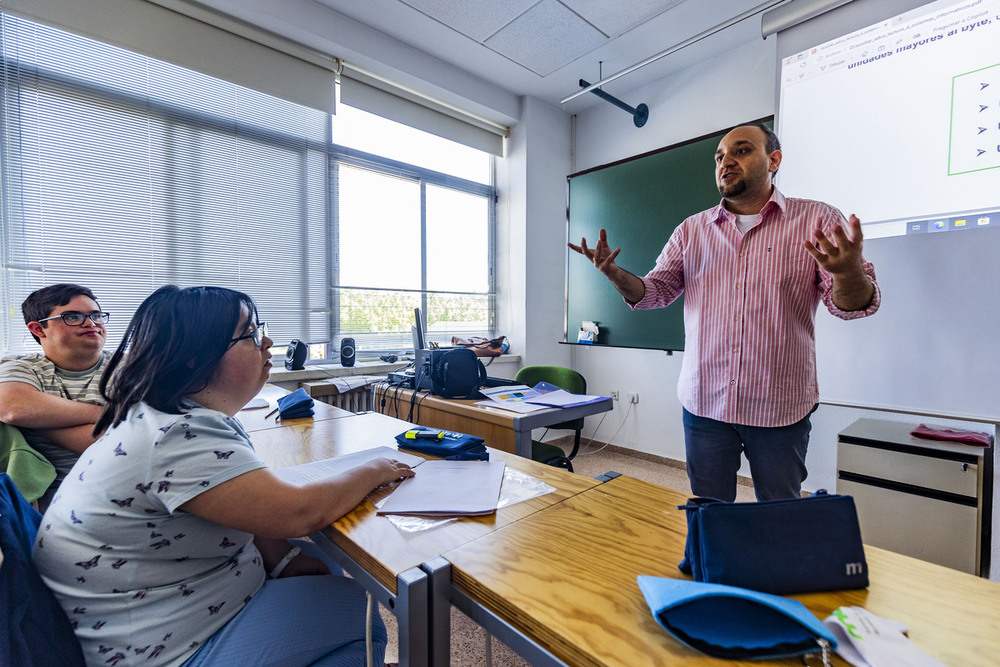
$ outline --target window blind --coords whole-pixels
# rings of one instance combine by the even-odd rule
[[[504,139],[508,134],[508,129],[497,124],[481,119],[405,88],[363,72],[348,63],[341,79],[341,99],[343,103],[497,156],[503,157]]]
[[[186,13],[141,0],[4,0],[5,11],[189,69],[203,73],[286,100],[334,113],[337,60],[324,57],[255,29],[179,1],[157,0]]]
[[[326,113],[59,30],[3,14],[3,221],[3,305],[4,347],[8,352],[37,349],[20,320],[20,300],[35,288],[58,282],[73,282],[94,287],[102,307],[112,313],[108,344],[116,343],[139,302],[160,284],[217,284],[243,290],[255,298],[277,342],[298,338],[329,341],[329,209],[327,180],[330,121]]]

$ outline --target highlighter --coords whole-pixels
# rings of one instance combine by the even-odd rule
[[[429,431],[414,429],[405,432],[405,439],[420,439],[439,440],[444,438],[444,432],[440,431]]]

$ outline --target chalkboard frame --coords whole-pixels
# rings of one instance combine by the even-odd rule
[[[717,205],[722,200],[715,185],[712,164],[719,140],[734,127],[761,122],[773,128],[774,116],[770,115],[627,158],[567,175],[566,239],[578,245],[583,236],[591,246],[596,245],[599,229],[605,228],[610,246],[622,248],[616,263],[640,277],[649,271],[675,228],[687,217]],[[632,312],[608,280],[581,256],[567,247],[564,322],[564,342],[575,344],[577,330],[583,320],[595,321],[601,331],[596,346],[661,350],[671,353],[684,350],[683,296],[667,308]]]

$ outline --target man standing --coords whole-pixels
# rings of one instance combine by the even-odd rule
[[[49,460],[56,469],[57,479],[39,502],[42,507],[47,506],[56,489],[84,450],[96,440],[91,433],[104,403],[98,388],[106,359],[103,349],[106,337],[105,325],[109,314],[102,312],[93,294],[88,288],[72,284],[57,284],[33,292],[22,304],[22,312],[29,331],[42,348],[42,354],[30,353],[5,357],[0,363],[0,421],[19,427],[30,445]]]
[[[875,314],[881,300],[872,264],[863,259],[861,222],[852,214],[848,223],[837,209],[821,202],[784,197],[771,183],[783,157],[777,136],[764,125],[738,126],[723,137],[715,154],[715,179],[722,198],[720,205],[692,216],[677,227],[649,273],[642,279],[615,264],[620,249],[610,250],[604,229],[592,250],[585,241],[569,247],[587,257],[606,276],[634,310],[669,306],[683,291],[686,342],[678,388],[683,414],[688,475],[694,495],[734,501],[741,454],[747,455],[758,500],[798,496],[807,473],[805,463],[810,427],[809,416],[818,402],[815,353],[814,320],[819,300],[837,318],[853,319]]]

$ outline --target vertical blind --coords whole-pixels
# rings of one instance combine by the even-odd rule
[[[108,342],[116,342],[136,306],[154,288],[166,283],[223,285],[248,292],[256,299],[278,342],[296,338],[330,340],[327,157],[331,129],[328,114],[69,33],[2,14],[2,198],[3,346],[8,352],[34,348],[19,318],[20,299],[35,288],[58,282],[74,282],[94,287],[102,307],[112,313]]]

